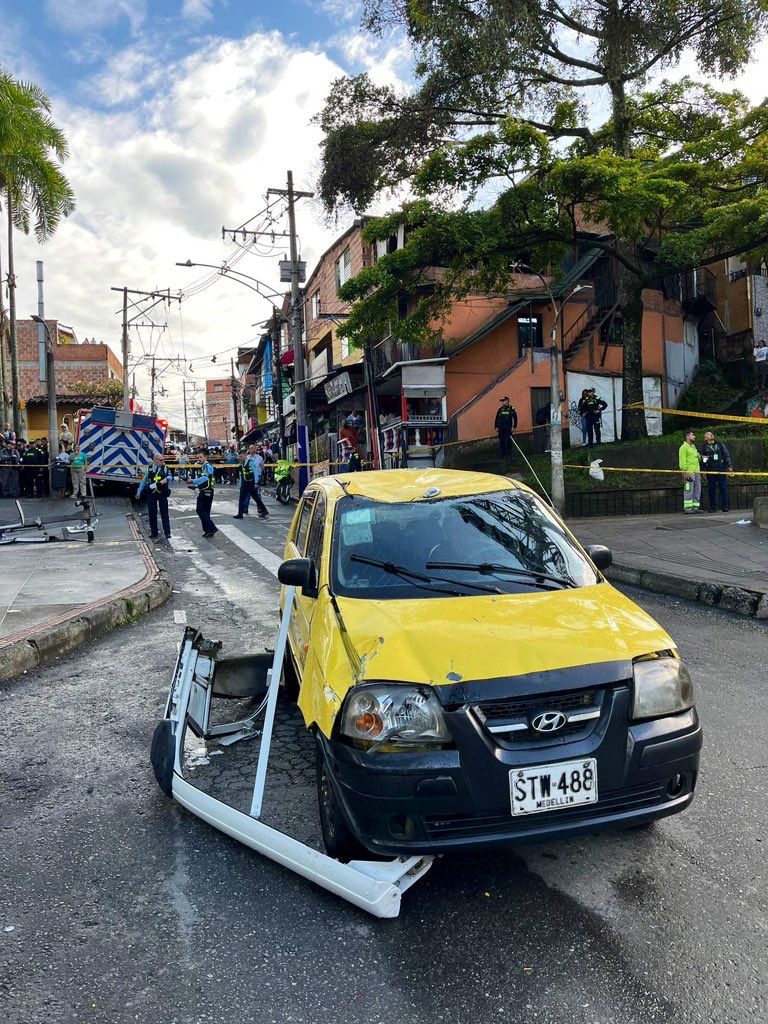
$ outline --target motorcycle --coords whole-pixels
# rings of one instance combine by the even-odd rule
[[[276,483],[275,495],[276,499],[282,504],[289,504],[291,500],[291,489],[293,485],[293,480],[291,472],[291,464],[285,460],[278,460],[275,466],[274,473],[275,485]]]

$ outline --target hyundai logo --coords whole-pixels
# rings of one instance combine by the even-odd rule
[[[555,732],[562,728],[567,722],[566,716],[561,712],[555,711],[553,712],[544,712],[537,715],[531,721],[532,728],[538,732],[543,733],[550,733]]]

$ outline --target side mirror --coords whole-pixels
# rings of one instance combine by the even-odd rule
[[[604,570],[611,566],[612,562],[612,552],[607,546],[596,544],[585,546],[584,548],[598,570]]]
[[[308,558],[294,558],[282,562],[278,569],[278,579],[281,584],[298,587],[305,596],[313,597],[317,596],[316,572],[313,562]]]

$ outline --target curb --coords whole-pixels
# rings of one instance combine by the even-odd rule
[[[157,564],[132,515],[127,514],[146,566],[146,573],[140,581],[110,596],[44,623],[23,634],[11,636],[0,643],[0,684],[42,666],[71,651],[104,635],[111,630],[134,621],[142,615],[160,606],[171,596],[172,584],[169,573]]]
[[[673,596],[749,617],[763,620],[768,619],[768,594],[752,591],[737,587],[705,581],[690,580],[652,570],[646,570],[614,563],[604,574],[610,581],[626,584],[669,596]]]

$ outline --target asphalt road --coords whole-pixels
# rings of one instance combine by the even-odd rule
[[[644,832],[620,833],[487,855],[443,859],[404,897],[400,919],[379,922],[223,836],[166,799],[156,787],[149,763],[149,742],[164,701],[184,619],[236,653],[272,644],[276,620],[277,581],[253,556],[281,550],[289,513],[270,501],[270,519],[233,522],[232,491],[217,499],[213,515],[229,532],[205,542],[185,491],[176,496],[174,548],[163,555],[174,577],[174,596],[163,609],[54,664],[1,688],[0,817],[0,1019],[11,1024],[70,1022],[201,1024],[223,1021],[337,1024],[493,1021],[634,1024],[646,1021],[763,1023],[768,1016],[766,787],[768,783],[766,680],[768,625],[639,591],[631,594],[675,636],[696,680],[706,739],[698,795],[691,809]],[[318,842],[310,750],[291,710],[283,706],[266,818],[310,842]],[[205,786],[238,804],[252,782],[253,754],[245,744],[221,754],[188,751],[189,766]]]

